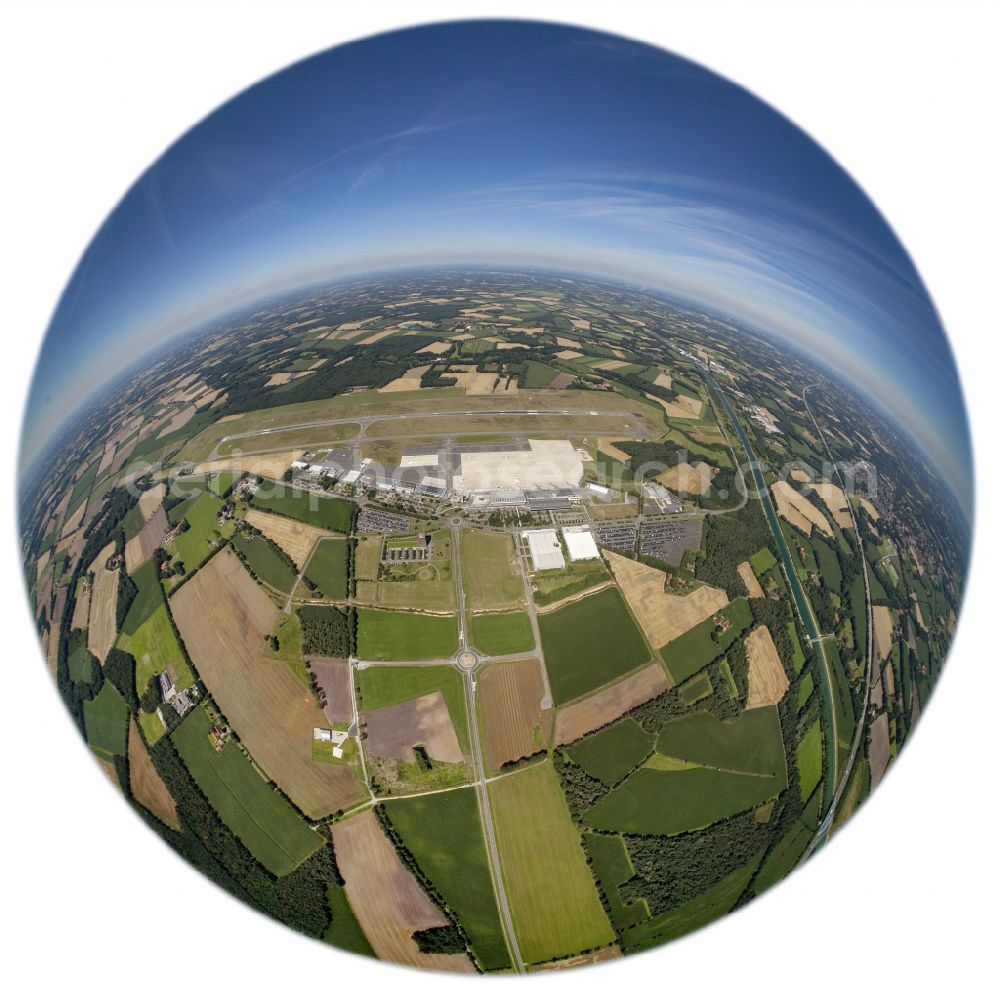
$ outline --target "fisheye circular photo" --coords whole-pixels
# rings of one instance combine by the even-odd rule
[[[544,22],[470,21],[411,28],[336,47],[278,72],[209,114],[146,171],[107,217],[72,274],[43,341],[22,427],[18,493],[23,576],[45,663],[87,749],[151,831],[223,889],[289,928],[348,952],[424,970],[493,975],[591,965],[659,947],[746,905],[828,846],[895,764],[933,694],[957,625],[972,534],[972,457],[961,387],[946,336],[913,264],[881,215],[844,170],[796,126],[741,87],[674,54],[616,36]]]

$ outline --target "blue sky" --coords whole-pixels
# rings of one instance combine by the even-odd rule
[[[213,316],[278,290],[394,266],[476,263],[554,267],[640,283],[726,312],[794,345],[852,381],[900,423],[954,482],[964,503],[971,502],[970,453],[960,390],[947,341],[913,266],[884,221],[841,168],[794,126],[745,91],[673,55],[625,40],[555,25],[473,21],[383,35],[321,54],[250,88],[187,133],[129,191],[90,244],[55,313],[42,352],[26,415],[23,458],[27,462],[82,401],[135,358]]]

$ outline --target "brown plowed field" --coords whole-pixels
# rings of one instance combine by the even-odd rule
[[[126,545],[125,552],[126,570],[131,574],[139,566],[161,545],[170,526],[162,504],[157,507],[143,527]]]
[[[143,742],[136,723],[133,719],[130,723],[128,741],[129,781],[132,794],[136,801],[174,830],[180,830],[175,804],[153,763]]]
[[[545,691],[538,659],[528,658],[523,660],[495,662],[487,667],[478,681],[481,716],[484,724],[486,750],[489,767],[495,772],[503,764],[532,754],[546,746],[550,732],[551,712],[540,707]]]
[[[409,761],[414,760],[413,747],[423,745],[432,759],[452,763],[462,763],[463,756],[444,696],[439,690],[411,700],[373,710],[364,714],[366,733],[365,747],[370,755]]]
[[[333,826],[331,831],[338,866],[344,879],[347,897],[362,929],[378,958],[404,965],[441,971],[474,972],[474,967],[466,955],[423,954],[411,937],[414,932],[447,925],[443,916],[426,895],[412,873],[402,864],[394,847],[385,836],[373,812],[368,810]]]
[[[555,727],[555,743],[560,744],[573,742],[586,734],[611,722],[629,710],[666,691],[669,685],[664,669],[658,664],[652,664],[605,689],[561,709],[557,712]]]
[[[318,818],[357,802],[365,795],[351,767],[312,761],[312,728],[328,726],[326,719],[311,696],[286,663],[263,658],[264,636],[272,631],[279,610],[243,567],[234,552],[227,546],[183,585],[169,601],[181,637],[203,682],[258,765],[310,818]]]
[[[349,662],[341,658],[309,658],[308,665],[316,677],[317,682],[326,694],[327,703],[323,711],[331,723],[350,722],[353,717],[351,686],[352,677]]]

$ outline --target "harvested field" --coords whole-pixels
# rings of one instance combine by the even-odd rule
[[[652,664],[642,670],[595,694],[560,709],[556,716],[554,740],[558,744],[570,743],[613,721],[631,709],[663,693],[669,686],[664,670],[659,664]]]
[[[894,699],[896,694],[895,675],[891,661],[887,661],[883,668],[883,682],[886,694],[890,700]]]
[[[413,747],[423,745],[431,759],[451,763],[462,763],[463,756],[444,696],[439,690],[409,701],[373,710],[364,714],[366,730],[365,748],[372,755],[407,761],[414,761]]]
[[[833,537],[833,530],[825,516],[813,503],[793,489],[786,481],[779,480],[771,486],[778,514],[809,537],[814,526],[827,537]]]
[[[167,517],[161,503],[156,508],[149,519],[137,535],[127,542],[125,549],[125,560],[127,573],[131,574],[161,545],[169,527]]]
[[[306,563],[310,551],[317,540],[330,535],[326,530],[282,516],[252,508],[246,513],[245,521],[258,530],[284,550],[297,566],[302,567]]]
[[[811,475],[806,471],[800,468],[793,468],[790,473],[790,476],[792,480],[798,483],[807,483],[812,480]]]
[[[564,349],[553,354],[556,358],[568,361],[581,357],[585,354],[573,349]]]
[[[861,505],[869,516],[876,522],[881,518],[877,510],[870,500],[864,497],[860,497],[859,500]]]
[[[143,492],[139,499],[138,504],[139,509],[144,521],[148,522],[155,512],[161,506],[166,493],[166,485],[162,482]]]
[[[592,369],[604,371],[613,371],[629,365],[626,361],[620,360],[607,360],[593,365]]]
[[[327,703],[323,710],[324,714],[331,723],[351,722],[353,715],[351,685],[352,677],[349,663],[346,659],[317,657],[308,659],[307,665],[315,676],[319,686],[325,693]]]
[[[604,555],[612,570],[632,611],[652,646],[659,649],[725,607],[729,600],[725,592],[706,584],[685,596],[669,594],[664,590],[665,576],[663,572],[610,551],[605,551]]]
[[[749,598],[764,598],[765,594],[749,562],[746,561],[738,565],[737,570],[746,588]]]
[[[889,729],[889,716],[883,711],[869,727],[869,760],[871,771],[871,780],[873,789],[881,780],[889,764],[891,756]]]
[[[830,482],[821,482],[813,485],[814,489],[831,513],[836,524],[843,529],[851,529],[853,524],[848,507],[848,501],[842,489],[838,486]]]
[[[667,372],[659,372],[653,383],[657,386],[663,387],[669,390],[672,386],[672,377]]]
[[[627,463],[630,459],[630,454],[618,448],[615,444],[624,441],[632,441],[626,437],[606,437],[602,436],[597,438],[597,447],[600,452],[623,463]]]
[[[411,368],[406,371],[406,373],[378,389],[380,393],[394,393],[402,391],[411,391],[420,389],[420,380],[423,374],[429,369],[430,365],[425,365]]]
[[[150,758],[134,719],[130,724],[128,740],[129,781],[132,794],[136,801],[168,826],[177,831],[181,829],[177,815],[175,803]]]
[[[462,580],[469,608],[493,610],[518,607],[524,604],[524,588],[517,562],[511,535],[503,533],[490,533],[470,530],[461,532],[460,547],[463,567]]]
[[[769,629],[765,626],[759,626],[747,636],[745,642],[749,663],[748,697],[746,709],[751,710],[763,706],[776,705],[781,702],[789,687],[789,682]]]
[[[588,505],[588,511],[592,519],[599,521],[630,518],[638,517],[639,511],[638,504],[630,502],[620,502],[607,504],[593,503]]]
[[[557,336],[556,341],[558,346],[574,349],[578,348],[581,344],[578,340],[566,338],[567,337]]]
[[[881,661],[886,659],[891,652],[893,643],[892,636],[894,625],[889,607],[880,606],[872,606],[872,618],[874,630],[874,649],[877,660]]]
[[[358,580],[373,580],[377,579],[383,542],[382,535],[359,535],[355,555],[355,575]]]
[[[338,865],[345,882],[347,897],[361,927],[378,958],[405,965],[442,971],[473,972],[474,967],[466,955],[423,954],[411,937],[415,932],[448,925],[443,916],[426,895],[413,875],[401,862],[395,848],[385,836],[373,812],[369,810],[331,827],[331,832]]]
[[[377,331],[370,335],[362,339],[358,340],[357,345],[361,346],[372,345],[396,333],[397,329],[395,327]]]
[[[298,450],[285,450],[264,454],[235,456],[201,463],[196,466],[195,473],[199,475],[230,472],[235,474],[250,473],[279,480],[292,463],[300,457],[303,451]]]
[[[347,807],[364,796],[351,767],[312,761],[312,728],[325,726],[327,721],[312,697],[285,662],[263,659],[264,637],[273,630],[279,610],[243,567],[235,553],[227,547],[208,561],[171,599],[171,610],[185,644],[199,674],[240,739],[263,770],[308,817],[316,818]]]
[[[702,461],[692,464],[684,461],[657,476],[655,480],[670,490],[690,494],[704,495],[710,490],[712,478],[717,471],[708,464]]]
[[[489,767],[496,772],[503,763],[528,756],[544,748],[547,743],[550,711],[541,708],[545,690],[539,661],[533,657],[522,660],[497,662],[488,666],[478,680],[478,687],[481,719],[484,725],[487,760]]]
[[[669,418],[684,420],[700,419],[704,405],[701,400],[687,396],[679,395],[676,400],[668,401],[655,395],[647,394],[644,396],[661,406]]]
[[[66,520],[60,532],[60,537],[65,538],[78,529],[83,519],[87,502],[83,500],[76,508],[72,514]]]
[[[104,565],[114,552],[116,544],[112,541],[97,556],[89,569],[94,575],[94,580],[89,617],[88,640],[88,648],[103,663],[114,642],[116,635],[116,615],[117,595],[120,577],[118,570],[108,571]]]
[[[189,405],[171,417],[158,434],[159,437],[164,437],[183,428],[193,417],[196,412],[194,405]]]
[[[88,625],[91,589],[89,584],[83,584],[80,588],[77,596],[71,621],[71,629],[86,629]]]
[[[452,343],[444,341],[437,341],[429,344],[416,351],[417,354],[428,353],[435,355],[440,355],[448,352],[452,347]]]

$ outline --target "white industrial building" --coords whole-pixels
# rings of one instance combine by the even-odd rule
[[[571,527],[563,527],[562,531],[570,559],[574,562],[584,560],[599,559],[600,554],[592,533],[588,526],[575,526]]]
[[[482,491],[519,490],[543,488],[577,488],[583,476],[583,458],[579,450],[568,440],[528,440],[527,447],[509,447],[460,454],[460,467],[453,477],[453,489],[461,494]]]
[[[523,532],[522,537],[527,540],[533,567],[535,571],[558,569],[565,567],[565,558],[555,529],[539,529]]]

